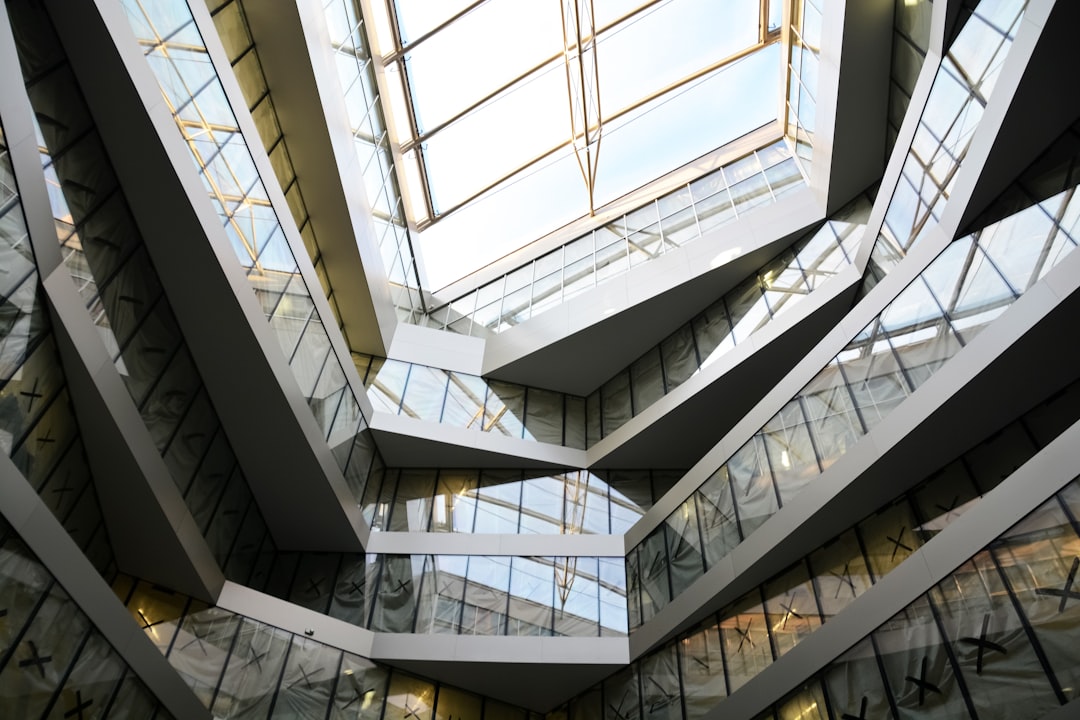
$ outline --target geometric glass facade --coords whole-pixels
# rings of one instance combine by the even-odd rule
[[[783,698],[759,718],[783,718],[794,712],[810,718],[828,718],[830,705],[840,713],[919,714],[947,713],[950,717],[1040,717],[1075,698],[1075,655],[1066,646],[1076,627],[1070,620],[1071,600],[1069,577],[1075,566],[1077,485],[1074,481],[912,603],[835,661],[796,692]]]
[[[741,0],[725,13],[688,0],[640,4],[562,3],[563,46],[541,27],[482,26],[509,11],[503,0],[428,5],[409,1],[96,0],[77,4],[5,0],[0,27],[0,716],[627,720],[1067,717],[1076,710],[1080,537],[1080,348],[1071,340],[1080,303],[1079,100],[1059,87],[1080,7],[1064,1]],[[461,235],[460,263],[485,266],[433,293],[426,287],[424,247],[420,231]],[[739,46],[718,27],[671,28],[663,19],[694,17],[739,26]],[[528,105],[566,77],[569,108]],[[574,191],[589,207],[568,220],[560,199]],[[513,250],[483,243],[515,237]],[[694,145],[716,133],[722,148]]]

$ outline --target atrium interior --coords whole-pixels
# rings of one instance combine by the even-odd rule
[[[1063,91],[1080,4],[1057,0],[5,0],[0,26],[0,718],[363,718],[373,720],[868,720],[872,718],[1073,718],[1080,713],[1080,349],[1069,304],[1080,300],[1080,94]]]

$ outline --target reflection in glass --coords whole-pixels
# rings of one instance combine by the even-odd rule
[[[912,93],[923,65],[929,45],[933,5],[930,0],[896,0],[894,11],[894,25],[888,115],[889,124],[888,133],[887,157],[891,152],[910,103]]]
[[[691,497],[701,513],[705,564],[697,575],[705,572],[741,539],[758,528],[877,425],[1020,296],[1017,287],[1031,287],[1034,272],[1045,273],[1046,266],[1022,260],[1045,253],[1059,238],[1058,232],[1041,232],[1026,236],[1023,242],[1001,242],[1001,234],[1027,217],[1048,218],[1056,229],[1074,203],[1071,189],[951,244],[787,404],[741,447]],[[872,533],[880,545],[867,548],[871,573],[887,572],[921,545],[924,536],[916,532],[918,525],[906,501],[881,515],[876,521],[890,526],[889,533]],[[633,594],[645,592],[644,586],[631,584],[628,606],[649,609],[639,617],[631,617],[631,630],[673,599],[660,594],[637,600]],[[1000,267],[1025,268],[1010,284],[1002,275]],[[739,528],[739,536],[726,529],[732,503]],[[636,555],[628,555],[628,578],[645,569],[630,570]],[[693,574],[679,577],[681,585],[694,581]],[[989,248],[993,246],[997,260],[988,261]],[[678,508],[667,522],[678,522]]]
[[[375,230],[375,236],[391,286],[391,296],[401,320],[412,321],[424,310],[418,275],[402,213],[402,204],[379,97],[370,63],[370,53],[364,33],[364,25],[353,2],[339,1],[323,3],[328,39],[334,51],[334,61],[353,133],[353,146],[359,158]],[[259,46],[253,42],[248,28],[242,0],[232,0],[212,10],[214,21],[280,185],[284,189],[295,221],[335,316],[340,321],[336,298],[326,276],[324,259],[302,195],[302,182],[297,178],[289,158],[288,141],[281,132],[272,93],[268,91],[259,56]]]
[[[239,562],[226,563],[245,514],[213,513],[223,493],[233,493],[229,502],[258,514],[201,380],[127,204],[88,109],[75,86],[71,68],[61,55],[61,62],[48,73],[26,76],[33,105],[49,111],[52,122],[43,122],[38,129],[40,153],[65,265],[77,283],[119,372],[151,436],[195,520],[222,566],[246,574],[251,568]],[[60,47],[44,14],[20,13],[20,26],[34,26]],[[82,135],[73,141],[69,136],[68,126],[86,127]],[[27,71],[36,60],[26,58]]]
[[[260,297],[267,319],[311,410],[346,477],[357,480],[375,461],[373,449],[361,436],[366,426],[320,314],[313,303],[311,293],[300,273],[284,228],[270,200],[188,6],[180,0],[162,0],[150,3],[127,0],[123,3],[129,22],[158,81],[164,99],[191,154],[237,260],[245,270],[251,286]],[[303,216],[300,197],[294,194],[289,206]],[[359,502],[364,489],[350,482],[350,487]]]
[[[1019,26],[1027,0],[977,4],[941,63],[906,160],[880,235],[872,253],[871,272],[879,280],[936,224],[950,195],[955,178],[969,147]]]
[[[175,595],[168,610],[161,609],[165,621],[143,631],[160,633],[158,647],[216,717],[324,717],[375,720],[388,717],[405,718],[503,718],[507,720],[526,720],[527,711],[447,685],[428,681],[316,641],[310,637],[292,634],[219,608],[206,608],[191,598]],[[131,711],[118,717],[154,717],[152,696],[106,652],[100,639],[92,634],[84,645],[86,662],[76,664],[61,697],[94,698],[84,709],[106,706],[108,697],[115,696],[112,707]],[[148,583],[121,575],[113,585],[116,591],[130,597],[127,608],[134,614],[146,598],[160,592]],[[91,659],[100,661],[93,680],[88,680]],[[98,706],[95,682],[100,685],[106,699]],[[7,543],[0,550],[0,572],[6,557]],[[10,591],[15,585],[0,582],[0,592]],[[7,675],[0,673],[0,685]]]
[[[687,717],[701,716],[727,694],[728,683],[737,688],[770,664],[774,652],[778,658],[836,616],[911,553],[980,501],[982,494],[991,490],[1077,419],[1080,384],[1074,383],[1049,401],[1003,429],[856,524],[687,633],[666,644],[677,647]],[[889,707],[883,691],[874,696],[873,683],[882,684],[872,646],[868,640],[849,652],[838,673],[825,676],[855,718],[864,704],[860,688],[871,688],[865,702],[868,709]],[[994,578],[969,574],[941,584],[942,599],[935,596],[941,626],[955,627],[950,616],[954,588],[968,599],[965,583],[981,582],[982,591],[998,597]],[[630,588],[627,605],[631,628],[641,624],[643,595],[640,577],[641,544],[625,558]],[[962,665],[973,653],[977,663],[978,636],[972,632],[950,650]],[[1059,494],[1071,513],[1080,510],[1080,483],[1074,483]],[[1067,522],[1060,510],[1044,509],[1039,512],[1054,516],[1050,524]],[[1072,566],[1059,562],[1059,579],[1063,587]],[[1045,587],[1041,594],[1060,603],[1061,593]],[[1041,428],[1038,445],[1032,442],[1036,425]],[[800,707],[798,712],[809,711],[814,699]],[[1023,522],[1014,532],[1023,536]],[[765,648],[755,655],[748,648]],[[922,609],[932,617],[929,604]],[[1057,553],[1067,557],[1068,550]]]
[[[212,705],[213,712],[222,717],[250,715],[267,715],[273,701],[275,688],[290,645],[290,634],[285,631],[245,618],[241,622],[235,639],[230,658],[226,666]]]
[[[5,717],[75,716],[82,713],[96,717],[127,715],[134,718],[150,718],[158,708],[154,698],[103,636],[91,624],[88,618],[7,523],[0,518],[0,608],[5,611],[0,619],[0,693]]]
[[[774,659],[767,620],[759,591],[755,591],[736,603],[734,607],[725,612],[719,627],[723,650],[729,688],[729,692],[734,692],[772,663]]]
[[[4,271],[0,283],[4,319],[0,329],[0,451],[8,455],[18,472],[24,476],[93,565],[107,579],[115,573],[113,557],[67,388],[34,258],[6,139],[0,126],[0,265]]]
[[[598,534],[621,533],[635,523],[673,481],[682,476],[682,471],[599,471],[595,473],[579,470],[551,474],[535,471],[501,470],[410,470],[387,470],[380,479],[374,476],[368,486],[370,494],[364,504],[365,512],[371,515],[373,530],[425,532],[572,534]]]
[[[781,719],[787,707],[807,707],[806,699],[827,692],[833,713],[847,717],[932,717],[985,718],[1042,717],[1075,697],[1075,663],[1066,659],[1077,617],[1068,610],[1072,601],[1069,578],[1080,562],[1069,560],[1080,547],[1080,539],[1069,507],[1080,494],[1080,481],[1076,479],[989,545],[776,705]],[[775,717],[771,710],[760,717]]]
[[[797,304],[824,281],[850,263],[855,241],[859,238],[870,209],[869,198],[861,196],[824,225],[797,241],[794,245],[688,323],[601,386],[597,392],[584,398],[428,367],[353,353],[353,359],[373,405],[381,410],[433,422],[584,449],[606,437],[713,362],[752,333]],[[517,270],[506,278],[506,289],[528,282]],[[501,280],[478,291],[486,295],[491,287],[500,292],[504,286]],[[796,442],[806,445],[805,433]]]

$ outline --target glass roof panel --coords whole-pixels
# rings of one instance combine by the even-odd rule
[[[768,21],[767,30],[770,32],[780,29],[782,22],[782,13],[783,5],[782,0],[767,0],[768,4]]]
[[[402,43],[406,44],[421,37],[444,23],[476,2],[476,0],[393,0],[398,19],[399,27]]]
[[[599,204],[607,203],[733,139],[748,133],[776,118],[776,88],[780,72],[780,45],[774,44],[717,71],[681,90],[643,107],[605,129],[595,197]],[[738,103],[739,112],[731,112],[732,103]]]
[[[659,4],[600,35],[598,47],[601,107],[606,118],[640,99],[645,93],[661,89],[715,62],[757,44],[760,0],[728,0],[721,4],[713,0],[682,0]]]
[[[428,277],[432,287],[439,288],[495,260],[551,230],[588,213],[587,199],[581,188],[581,175],[572,151],[566,147],[550,159],[436,223],[419,235]]]
[[[639,11],[644,7],[658,4],[658,0],[592,0],[595,12],[596,27],[598,31],[620,19]]]
[[[433,198],[438,200],[437,207],[450,207],[467,199],[473,194],[539,155],[556,147],[566,140],[566,132],[560,121],[565,119],[565,76],[562,67],[556,67],[519,86],[496,102],[491,102],[470,113],[424,143],[424,152]]]
[[[777,120],[786,88],[779,27],[786,0],[375,0],[393,8],[396,36],[377,23],[365,25],[368,32],[385,33],[378,42],[390,90],[385,94],[402,154],[411,211],[433,290],[443,286],[764,125]]]
[[[558,3],[549,1],[540,3],[517,0],[490,0],[407,52],[407,68],[420,132],[439,125],[540,64],[561,53],[561,22]]]

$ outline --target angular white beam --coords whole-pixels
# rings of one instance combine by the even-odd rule
[[[366,532],[357,506],[238,262],[148,65],[130,29],[122,6],[115,0],[75,5],[59,2],[47,4],[80,85],[179,324],[260,509],[280,548],[358,550]],[[130,78],[131,82],[115,83],[115,77]]]

